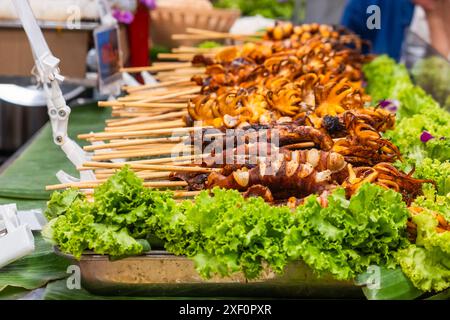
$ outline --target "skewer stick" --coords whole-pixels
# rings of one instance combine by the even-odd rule
[[[173,147],[161,149],[159,148],[151,150],[124,151],[113,152],[109,152],[102,154],[92,156],[92,160],[96,161],[105,160],[117,159],[128,158],[145,157],[163,155],[167,155],[177,151],[183,151],[179,149],[174,146]],[[183,150],[191,150],[191,145],[190,147]]]
[[[196,196],[202,191],[175,191],[174,190],[173,195],[175,198],[182,197],[191,197]]]
[[[199,87],[168,94],[159,96],[155,96],[141,100],[137,102],[122,102],[115,100],[117,101],[99,101],[98,106],[102,107],[121,106],[123,107],[142,106],[143,103],[162,101],[186,95],[192,94],[196,94],[200,93],[201,88]]]
[[[181,46],[177,48],[173,48],[172,51],[174,53],[195,53],[193,54],[202,53],[213,53],[225,47],[215,48],[202,48],[185,46]]]
[[[195,84],[192,84],[184,86],[179,86],[172,88],[167,88],[147,89],[147,90],[136,93],[129,94],[128,96],[120,97],[116,100],[118,101],[123,102],[130,102],[137,101],[151,97],[158,96],[163,96],[171,93],[180,92],[181,89],[185,90],[197,88],[199,87]]]
[[[170,103],[166,102],[162,103],[134,103],[130,106],[127,106],[131,103],[119,103],[119,102],[112,107],[126,108],[124,107],[143,108],[160,108],[177,109],[181,109],[186,108],[187,104],[188,103]],[[104,101],[100,101],[98,105],[102,107],[105,106],[112,106],[110,105],[104,105]]]
[[[124,166],[126,164],[130,165],[137,164],[150,164],[173,163],[177,163],[177,165],[184,164],[192,163],[192,160],[200,159],[204,157],[209,156],[209,154],[203,154],[199,155],[190,155],[174,157],[170,157],[150,159],[133,161],[124,162]],[[96,170],[96,173],[113,173],[117,170],[113,169],[107,169],[103,170]],[[83,167],[76,168],[80,171],[97,169],[94,167],[81,166]],[[108,164],[112,164],[111,168],[117,168],[114,163],[105,162],[103,168],[106,168]]]
[[[131,131],[148,130],[153,129],[172,128],[176,128],[183,127],[187,124],[182,120],[174,120],[172,121],[165,121],[156,123],[148,124],[133,124],[122,126],[112,127],[108,127],[104,128],[105,132],[116,132]]]
[[[162,88],[166,87],[170,87],[174,85],[189,84],[194,84],[193,82],[189,81],[180,80],[176,80],[174,81],[170,81],[157,83],[153,84],[149,84],[138,86],[129,86],[124,88],[128,93],[132,93],[150,89]]]
[[[57,190],[70,188],[85,189],[89,189],[94,188],[105,182],[107,180],[102,179],[100,180],[91,181],[83,182],[76,182],[61,184],[49,185],[45,187],[47,191]],[[157,188],[185,187],[188,184],[184,181],[153,181],[151,182],[145,182],[142,184],[146,187]]]
[[[157,170],[179,172],[195,172],[208,173],[222,170],[219,168],[213,168],[193,166],[182,166],[168,165],[146,164],[141,164],[131,163],[133,164],[128,164],[132,169],[137,168],[135,169]],[[117,168],[121,168],[127,164],[120,163],[108,163],[100,162],[88,161],[83,164],[83,166],[103,168],[109,168],[113,167]]]
[[[192,64],[189,62],[185,63],[181,63],[166,65],[149,66],[141,67],[137,67],[121,68],[120,70],[121,72],[136,73],[144,71],[151,72],[157,72],[167,70],[171,70],[183,68],[187,68],[192,67]]]
[[[89,139],[93,141],[102,140],[107,140],[116,138],[133,137],[139,137],[159,135],[166,135],[182,133],[186,134],[192,131],[200,129],[198,127],[185,127],[181,128],[158,129],[138,131],[122,132],[106,132],[94,133],[82,134],[78,135],[78,139]],[[201,127],[207,129],[212,127]]]
[[[136,169],[133,169],[138,177],[142,179],[148,180],[165,178],[169,178],[171,173],[169,172],[164,172],[144,171],[136,171]],[[109,173],[104,173],[96,174],[97,179],[106,179],[110,177],[116,173],[118,169],[114,170],[110,170],[112,171]]]
[[[155,151],[158,150],[162,151],[169,150],[169,152],[172,148],[176,148],[180,146],[176,143],[172,143],[168,144],[154,144],[150,145],[130,146],[119,147],[112,149],[114,150],[97,150],[93,153],[96,155],[114,154],[118,153],[131,152],[146,152],[151,150]]]
[[[200,193],[200,191],[176,191],[174,192],[173,193],[173,197],[176,198],[194,197]],[[83,192],[88,198],[91,202],[93,201],[92,194],[93,196],[94,190],[92,189],[87,189],[83,190]],[[181,202],[182,200],[182,199],[178,199],[174,201]]]
[[[236,34],[229,33],[225,32],[220,32],[211,30],[203,29],[189,27],[185,29],[187,33],[196,34],[210,35],[208,34],[217,35],[224,35],[235,36]],[[249,34],[240,34],[239,36],[255,37],[262,36],[266,33],[264,32],[255,32],[257,33]]]
[[[182,61],[191,61],[195,55],[194,53],[159,53],[157,56],[157,58],[162,60],[166,59]]]
[[[122,142],[104,143],[106,144],[85,146],[82,148],[86,151],[91,151],[105,149],[113,149],[118,147],[131,146],[144,145],[159,144],[171,142],[181,142],[183,138],[184,137],[169,137],[165,138],[145,139],[126,140]]]
[[[153,121],[158,120],[168,119],[177,117],[181,117],[187,114],[187,112],[185,111],[179,111],[177,112],[172,112],[155,116],[148,116],[136,117],[132,119],[122,120],[116,121],[109,123],[108,124],[109,127],[118,127],[145,122]]]

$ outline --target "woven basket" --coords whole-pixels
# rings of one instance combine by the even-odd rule
[[[159,8],[151,11],[152,27],[152,39],[155,44],[165,46],[170,48],[177,47],[181,45],[190,46],[200,42],[193,40],[172,40],[172,35],[175,34],[185,33],[187,27],[209,30],[219,32],[228,32],[232,25],[240,15],[240,10],[212,9],[208,10],[191,8]]]

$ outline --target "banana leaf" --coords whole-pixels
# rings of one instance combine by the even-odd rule
[[[162,300],[183,300],[188,299],[193,300],[200,299],[200,300],[205,298],[191,297],[149,297],[127,296],[105,296],[95,295],[82,288],[80,289],[68,289],[65,278],[64,280],[54,281],[48,284],[45,290],[43,297],[44,300]],[[207,298],[205,299],[213,299],[214,300],[219,298]]]
[[[450,300],[450,289],[447,289],[430,297],[425,300]]]
[[[34,233],[36,250],[31,254],[15,262],[0,269],[0,292],[4,290],[9,286],[22,288],[30,290],[38,288],[43,286],[50,281],[67,277],[69,274],[65,272],[70,264],[70,261],[62,257],[56,255],[53,251],[52,245],[46,242],[39,233]]]
[[[0,287],[0,300],[15,300],[20,299],[26,296],[30,291],[26,289],[18,287],[6,286],[2,287]]]
[[[363,285],[362,291],[368,300],[408,300],[417,299],[425,293],[414,287],[411,281],[407,278],[399,267],[395,269],[388,269],[380,266],[378,275],[379,277],[379,287]],[[366,284],[369,278],[374,277],[373,273],[366,272],[357,277],[357,283],[361,285]]]

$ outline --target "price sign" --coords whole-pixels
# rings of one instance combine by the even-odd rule
[[[119,34],[118,25],[112,26],[104,26],[97,28],[94,32],[94,37],[98,67],[98,76],[100,93],[114,95],[119,93],[122,77],[120,72],[121,60]]]

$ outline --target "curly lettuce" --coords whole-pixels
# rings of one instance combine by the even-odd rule
[[[423,291],[441,291],[450,287],[450,231],[437,232],[438,220],[429,210],[425,210],[421,213],[412,217],[412,221],[417,225],[417,236],[416,243],[398,251],[397,258],[403,271],[417,288]]]
[[[428,158],[436,159],[443,161],[450,159],[450,113],[445,110],[428,94],[421,88],[413,84],[404,65],[398,64],[392,59],[386,56],[380,56],[364,66],[363,68],[368,84],[366,89],[375,102],[386,99],[393,99],[399,101],[399,108],[396,115],[398,120],[395,129],[385,133],[385,137],[391,140],[400,150],[405,157],[416,164],[420,164],[423,159]],[[421,135],[425,132],[433,137],[424,143],[421,139]]]
[[[366,90],[371,96],[373,102],[377,103],[380,101],[388,99],[396,99],[397,93],[399,91],[404,87],[408,87],[412,86],[408,72],[405,66],[397,63],[392,59],[385,55],[381,55],[369,63],[368,63],[363,66],[363,70],[367,83]]]
[[[76,258],[79,259],[84,251],[91,250],[100,254],[108,254],[115,257],[138,254],[142,253],[146,246],[130,236],[127,230],[118,226],[95,223],[96,216],[93,204],[88,202],[83,199],[74,199],[66,209],[64,213],[52,219],[43,231],[43,235],[59,246],[59,249],[63,252],[71,254]],[[70,190],[59,194],[57,198],[66,197],[70,197],[74,194]],[[54,205],[50,202],[50,206]]]
[[[249,279],[257,277],[266,265],[276,272],[282,272],[287,263],[288,259],[283,247],[283,241],[286,230],[294,221],[290,209],[286,207],[275,207],[268,204],[261,198],[246,199],[236,190],[225,190],[214,188],[210,196],[207,191],[202,191],[196,198],[194,202],[185,201],[178,207],[167,215],[161,217],[160,226],[155,234],[166,241],[165,248],[170,252],[177,254],[184,254],[193,259],[197,270],[202,276],[208,278],[216,274],[224,276],[240,271]]]
[[[399,193],[369,184],[363,186],[350,200],[346,199],[344,189],[339,189],[331,194],[326,208],[320,207],[316,194],[309,197],[294,212],[286,206],[272,206],[260,198],[245,199],[238,191],[217,189],[202,192],[192,201],[174,202],[170,193],[146,189],[132,171],[125,167],[96,190],[93,202],[89,202],[83,197],[78,197],[70,190],[55,194],[49,204],[50,209],[63,202],[67,206],[59,209],[60,214],[52,219],[46,229],[46,233],[62,250],[79,258],[86,249],[116,257],[139,254],[148,249],[145,239],[152,234],[164,241],[166,250],[177,255],[186,255],[194,260],[197,271],[206,279],[216,274],[226,276],[241,271],[248,279],[257,278],[266,267],[280,274],[291,260],[302,259],[320,274],[329,272],[339,279],[350,279],[369,265],[375,263],[391,266],[395,263],[391,254],[407,242],[405,231],[407,211]]]
[[[450,160],[444,161],[440,161],[436,159],[425,158],[415,169],[414,174],[414,178],[425,179],[431,179],[436,183],[437,193],[443,196],[450,194]]]
[[[369,265],[376,264],[392,267],[396,264],[393,253],[396,249],[404,247],[408,244],[405,227],[408,215],[408,211],[399,194],[391,190],[387,190],[371,184],[364,184],[351,199],[347,200],[343,189],[337,190],[328,198],[329,206],[323,209],[316,200],[315,196],[309,197],[304,205],[299,207],[296,212],[296,223],[288,232],[285,239],[285,247],[289,255],[294,259],[301,258],[309,265],[320,274],[328,272],[338,279],[349,279],[366,270]]]
[[[149,233],[149,228],[146,222],[154,207],[170,198],[170,194],[153,191],[144,187],[142,181],[126,166],[106,182],[97,188],[94,194],[95,202],[88,202],[85,196],[76,190],[68,190],[53,193],[45,211],[45,215],[50,221],[45,230],[44,235],[59,246],[62,252],[69,253],[80,259],[82,253],[86,250],[91,250],[100,254],[108,254],[113,257],[118,257],[139,254],[150,249],[146,238]]]

